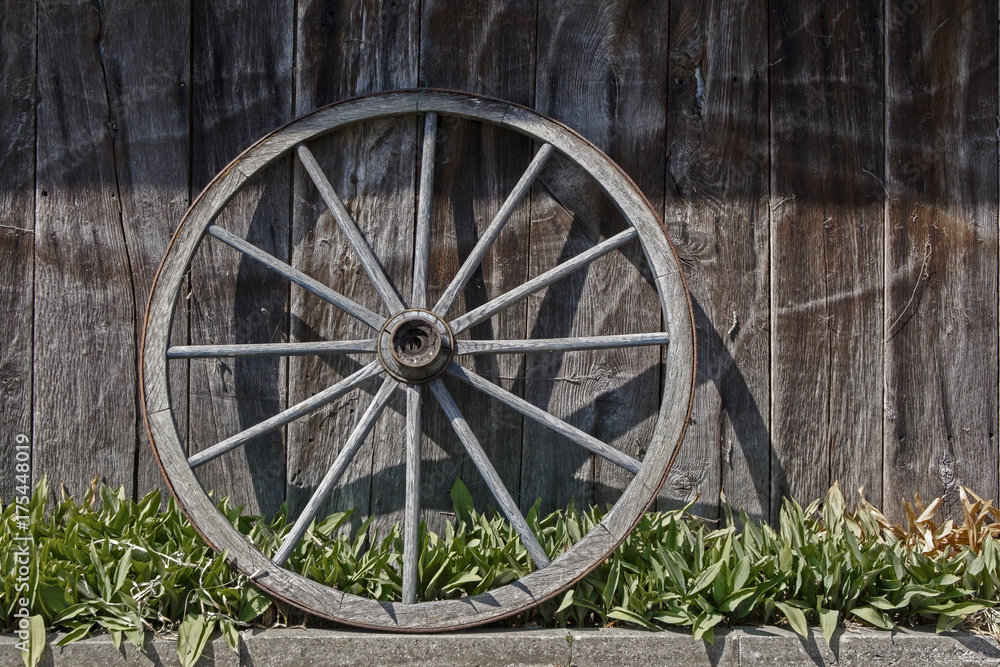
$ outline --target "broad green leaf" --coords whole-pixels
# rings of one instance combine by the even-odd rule
[[[251,589],[250,593],[243,605],[238,618],[241,623],[249,623],[261,615],[271,604],[270,599],[255,589]]]
[[[471,494],[466,486],[460,478],[457,478],[451,491],[451,497],[454,511],[458,520],[466,520],[472,516],[474,509],[474,503]]]
[[[192,667],[198,660],[203,652],[214,629],[215,619],[211,620],[200,614],[188,614],[179,627],[176,651],[183,667]]]
[[[953,628],[959,624],[965,619],[961,616],[952,616],[944,614],[940,614],[938,618],[936,626],[936,632],[939,633],[947,631]]]
[[[235,652],[239,652],[239,630],[237,626],[232,620],[225,618],[220,618],[219,623],[220,629],[225,640],[230,649]]]
[[[128,578],[132,559],[132,549],[130,548],[125,551],[125,553],[120,560],[117,567],[114,591],[119,591],[122,587]]]
[[[57,646],[64,646],[88,636],[94,624],[90,622],[82,622],[84,623],[74,624],[73,628],[69,631],[54,644]]]
[[[723,561],[719,561],[711,565],[697,576],[693,582],[688,592],[689,595],[694,595],[711,585],[719,574],[724,563]]]
[[[724,613],[732,613],[743,602],[753,596],[756,592],[754,588],[746,588],[737,591],[722,601],[718,606],[718,610]]]
[[[556,610],[557,614],[570,607],[574,604],[574,588],[569,588],[565,594],[559,606]]]
[[[640,615],[633,611],[619,606],[616,606],[607,614],[609,618],[628,622],[645,627],[651,630],[657,630],[656,626]]]
[[[750,560],[747,556],[740,559],[733,573],[733,580],[732,591],[738,591],[744,587],[749,577],[750,571]]]
[[[714,627],[725,618],[720,614],[704,614],[695,619],[692,629],[694,641],[703,639],[710,644],[714,644]]]
[[[45,625],[41,615],[33,615],[29,617],[27,647],[27,651],[21,650],[22,658],[25,663],[26,667],[35,667],[39,663],[45,648],[47,640],[45,634]]]
[[[894,629],[894,625],[885,614],[869,606],[861,606],[852,609],[850,613],[859,619],[873,626],[887,630]]]
[[[793,630],[801,636],[808,637],[808,625],[806,617],[802,610],[785,602],[780,602],[776,601],[775,605],[782,613],[788,621]]]
[[[829,645],[836,629],[839,618],[839,612],[836,610],[820,608],[818,611],[819,620],[823,635]]]

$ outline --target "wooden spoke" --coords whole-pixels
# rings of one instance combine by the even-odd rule
[[[212,236],[270,268],[294,283],[344,311],[375,329],[380,329],[387,318],[372,311],[310,277],[286,263],[256,247],[239,237],[216,225],[210,225],[206,231]]]
[[[355,220],[347,210],[310,150],[303,144],[298,144],[297,154],[347,239],[363,268],[392,315],[406,308],[360,230]]]
[[[539,174],[553,151],[553,146],[546,142],[539,150],[498,212],[432,310],[435,314],[443,318],[480,264],[491,246],[498,236],[516,207],[529,191],[532,184]]]
[[[273,559],[279,565],[284,564],[329,495],[368,436],[392,395],[393,391],[400,385],[393,378],[386,378],[381,387],[354,429],[349,436],[347,441],[297,519]]]
[[[411,604],[416,602],[418,567],[419,562],[420,486],[422,427],[421,413],[422,385],[411,385],[406,388],[407,403],[406,440],[406,471],[405,504],[403,527],[404,534],[402,599],[404,603]]]
[[[232,357],[236,358],[253,357],[295,356],[371,353],[376,352],[376,339],[364,339],[363,340],[252,344],[170,346],[166,353],[168,358],[215,358]]]
[[[579,445],[634,474],[638,473],[641,466],[640,462],[539,408],[525,400],[453,362],[447,371],[461,380],[498,400],[524,415],[564,436]]]
[[[272,417],[226,439],[188,458],[188,462],[191,468],[198,467],[230,450],[243,445],[255,438],[265,434],[320,408],[345,394],[365,380],[381,373],[383,369],[375,360],[358,371],[323,391],[283,411]]]
[[[501,480],[444,384],[438,379],[429,384],[434,395],[451,424],[499,505],[501,510],[521,537],[526,548],[537,568],[541,569],[547,567],[550,562],[543,548],[521,514],[515,502]]]
[[[523,299],[557,281],[626,243],[638,235],[634,228],[630,228],[528,281],[520,286],[474,309],[450,322],[453,333],[457,334],[483,321]]]
[[[665,332],[654,332],[622,335],[522,340],[456,340],[455,355],[461,355],[535,353],[633,347],[669,344],[669,334]]]
[[[437,114],[429,112],[425,118],[422,156],[420,174],[417,217],[415,235],[412,297],[409,305],[414,308],[427,308],[427,287],[431,224],[435,153],[436,145]]]

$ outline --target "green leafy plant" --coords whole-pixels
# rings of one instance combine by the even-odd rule
[[[801,635],[817,622],[828,642],[840,624],[855,622],[887,629],[897,625],[934,622],[940,632],[977,617],[993,624],[1000,580],[999,510],[970,492],[962,491],[964,523],[932,521],[940,502],[908,504],[908,524],[892,525],[879,510],[864,502],[852,513],[846,511],[836,484],[823,499],[804,507],[786,500],[777,529],[741,518],[739,531],[726,504],[726,527],[716,528],[682,510],[647,514],[618,549],[572,589],[507,622],[513,626],[534,621],[557,627],[630,624],[654,630],[667,626],[690,627],[695,638],[711,642],[719,625],[784,622]],[[264,596],[205,544],[172,499],[164,505],[156,491],[135,502],[121,491],[98,485],[80,502],[66,496],[54,503],[43,479],[30,499],[26,529],[33,541],[29,587],[33,642],[23,657],[32,666],[44,649],[42,626],[63,632],[57,644],[64,645],[99,631],[107,632],[117,647],[124,639],[142,648],[146,633],[177,632],[177,652],[183,665],[195,664],[211,637],[221,634],[235,651],[241,628],[301,623],[322,624]],[[533,568],[517,533],[502,517],[476,512],[467,488],[459,480],[451,492],[456,520],[446,523],[442,536],[420,527],[419,598],[429,600],[474,595],[521,578]],[[377,536],[369,519],[351,534],[346,511],[313,523],[289,560],[289,567],[329,586],[384,601],[400,598],[400,559],[402,540],[397,527]],[[551,557],[557,557],[601,520],[599,509],[579,510],[571,503],[567,509],[541,517],[537,503],[525,517]],[[13,522],[15,506],[0,506],[0,555],[4,562],[0,627],[13,628],[16,597],[14,539],[24,532]],[[272,519],[250,516],[222,501],[219,510],[264,553],[274,553],[291,526],[285,509]]]

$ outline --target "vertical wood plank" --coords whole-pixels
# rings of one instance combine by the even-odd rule
[[[118,1],[103,7],[105,68],[108,81],[108,95],[117,132],[114,136],[115,176],[121,198],[122,222],[129,255],[137,317],[134,332],[141,337],[145,308],[152,280],[172,234],[188,206],[189,194],[190,15],[188,5],[177,0]],[[136,493],[141,496],[153,488],[166,489],[151,449],[145,429],[139,423],[136,465]],[[171,362],[178,371],[171,374],[171,388],[179,429],[186,430],[187,400],[187,362]],[[187,335],[186,308],[181,307],[174,322],[174,340],[183,345]]]
[[[776,518],[783,495],[806,502],[823,495],[831,483],[838,480],[851,503],[860,485],[876,500],[880,497],[881,459],[880,447],[881,393],[883,175],[883,35],[878,18],[883,3],[800,3],[771,0],[771,96],[772,148],[771,197],[772,317],[772,435],[774,446],[772,466],[772,518]]]
[[[296,67],[296,114],[301,114],[319,106],[356,95],[417,85],[418,16],[416,3],[375,0],[340,2],[309,0],[298,4]],[[419,123],[413,119],[370,122],[309,144],[330,181],[355,219],[399,294],[408,301],[412,268],[412,231],[416,199],[415,174]],[[405,477],[405,393],[397,391],[320,514],[355,507],[354,527],[367,515],[379,515],[374,527],[380,531],[402,520]],[[293,265],[378,313],[388,313],[305,171],[297,164],[293,221]],[[324,410],[289,426],[288,499],[293,510],[305,503],[347,439],[381,382],[375,379]],[[372,337],[373,330],[299,290],[292,291],[292,339],[301,340]],[[290,359],[289,389],[291,400],[297,401],[330,385],[372,359],[368,356]]]
[[[894,10],[888,23],[888,91],[887,164],[890,201],[886,233],[885,458],[885,504],[897,519],[899,500],[918,492],[926,499],[944,495],[946,512],[961,517],[957,487],[965,484],[989,498],[998,492],[997,467],[997,114],[997,7],[995,3],[930,1],[906,4],[907,11]]]
[[[482,12],[476,5],[450,0],[433,0],[423,4],[421,20],[421,85],[457,89],[530,105],[534,97],[536,3],[532,0],[508,0],[492,3],[490,12]],[[532,159],[534,149],[530,141],[489,126],[446,118],[440,122],[429,287],[431,305],[438,300]],[[422,500],[429,525],[440,526],[440,511],[451,511],[450,489],[458,476],[466,483],[478,508],[499,507],[478,470],[463,449],[435,400],[425,400],[425,430],[429,441],[423,452],[431,472],[422,480]],[[445,379],[446,383],[507,490],[525,511],[536,498],[521,495],[521,461],[522,417],[495,400]],[[518,206],[449,314],[453,318],[526,281],[530,206],[526,199]],[[523,355],[486,355],[460,360],[476,372],[521,396],[523,391]],[[458,337],[477,339],[523,339],[526,335],[524,303],[518,304]]]
[[[692,418],[681,453],[668,478],[664,493],[685,503],[700,497],[693,510],[699,516],[718,517],[719,489],[724,489],[730,505],[757,520],[770,517],[769,354],[769,143],[767,42],[759,37],[767,32],[767,6],[763,0],[742,4],[719,0],[696,2],[675,0],[670,7],[670,83],[668,103],[666,206],[663,220],[681,255],[690,261],[685,267],[694,305],[698,340],[698,384]]]
[[[0,357],[0,452],[4,461],[14,462],[18,436],[24,436],[30,446],[32,423],[32,364],[34,216],[36,72],[35,43],[35,3],[21,0],[6,0],[0,7],[0,29],[5,38],[0,42],[0,91],[4,92],[0,106],[0,145],[4,146],[4,169],[0,170],[0,276],[5,277],[0,283],[0,338],[5,341]],[[0,498],[7,499],[14,497],[17,481],[12,473],[0,480]]]
[[[665,162],[663,147],[666,122],[668,3],[582,2],[568,0],[539,4],[536,108],[581,132],[632,176],[657,209],[662,210]],[[658,349],[631,349],[558,355],[531,355],[526,361],[526,398],[634,457],[641,458],[658,410],[660,377]],[[528,304],[528,323],[532,338],[656,331],[662,324],[655,290],[637,267],[644,266],[640,246],[631,244],[531,299]],[[533,194],[529,273],[535,275],[620,230],[624,222],[592,184],[582,183],[557,163],[545,173]],[[526,422],[522,460],[522,498],[543,497],[545,510],[574,497],[580,506],[613,502],[632,476],[613,465],[595,458],[537,426]]]
[[[292,92],[294,2],[287,0],[248,9],[211,3],[193,3],[192,180],[195,192],[253,141],[292,118]],[[287,333],[287,282],[222,244],[206,238],[191,265],[190,336],[191,344],[281,341]],[[286,399],[286,360],[272,359],[200,360],[190,363],[189,451],[200,451],[281,411]],[[248,511],[271,515],[284,500],[285,457],[282,432],[271,433],[202,467],[198,474],[203,486],[246,506]],[[264,172],[227,206],[217,223],[287,262],[290,219],[290,163],[286,158]]]
[[[82,494],[96,473],[112,486],[122,485],[130,495],[133,490],[138,414],[136,404],[136,310],[129,266],[129,254],[123,230],[120,191],[116,182],[114,143],[118,128],[110,105],[109,82],[103,49],[105,33],[104,17],[88,2],[39,2],[38,7],[38,85],[35,267],[34,396],[34,478],[46,474],[51,484],[64,482],[71,493]]]

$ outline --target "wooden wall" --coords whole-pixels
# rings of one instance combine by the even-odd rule
[[[657,207],[687,266],[699,337],[698,387],[690,434],[664,490],[664,506],[699,496],[696,512],[716,517],[720,491],[752,516],[774,519],[783,495],[812,500],[835,481],[897,515],[900,497],[945,495],[953,512],[960,484],[992,498],[998,494],[998,12],[996,4],[963,0],[711,0],[601,1],[317,0],[217,3],[170,0],[3,0],[0,15],[0,304],[0,456],[12,462],[16,434],[32,438],[32,472],[81,494],[95,474],[138,495],[161,483],[141,422],[136,371],[142,314],[155,268],[188,203],[216,172],[259,136],[303,112],[349,96],[388,89],[429,86],[468,90],[531,106],[579,130],[624,167]],[[218,244],[198,251],[175,327],[177,341],[304,340],[341,321]],[[577,364],[515,358],[475,367],[537,403],[575,407],[572,418],[626,449],[635,448],[655,409],[661,369],[647,351],[622,360],[599,355]],[[212,443],[325,386],[354,362],[302,359],[174,366],[171,389],[192,450]],[[261,512],[303,503],[372,390],[368,387],[349,400],[204,469],[204,482]],[[320,200],[299,167],[286,160],[238,199],[226,221],[257,244],[362,300],[371,296],[342,265],[348,260]],[[455,202],[436,213],[434,234],[454,236],[459,255],[435,254],[431,289],[438,292],[531,157],[532,145],[458,123],[441,146],[452,157],[439,163],[438,194]],[[545,268],[615,224],[589,190],[573,191],[554,172],[542,180],[498,243],[508,261],[484,263],[480,279],[491,288],[517,283]],[[493,451],[499,472],[524,507],[545,491],[547,505],[608,500],[621,479],[490,402],[468,402],[473,427],[501,424],[508,447]],[[594,321],[639,331],[657,319],[643,280],[609,263],[493,322],[492,336],[564,335]],[[411,203],[418,131],[388,121],[327,141],[330,178],[357,211],[375,222],[396,219]],[[394,521],[400,514],[402,404],[392,408],[334,499]],[[460,474],[485,501],[478,478],[437,414],[429,410],[424,500],[428,512],[446,511],[451,479]],[[392,275],[408,280],[393,228],[373,223],[366,230]],[[618,279],[637,302],[602,301],[602,287]],[[13,475],[0,476],[0,497],[13,494]],[[566,217],[565,198],[575,198],[578,217]],[[612,389],[590,378],[614,376]],[[562,367],[563,381],[542,381]]]

